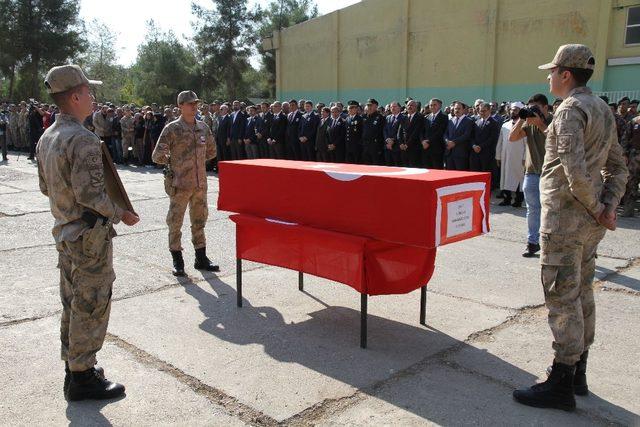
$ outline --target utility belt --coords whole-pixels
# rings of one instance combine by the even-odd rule
[[[96,258],[102,256],[110,239],[111,233],[112,221],[108,218],[85,210],[81,217],[84,222],[92,228],[89,231],[83,235],[82,245],[84,254],[87,256]]]

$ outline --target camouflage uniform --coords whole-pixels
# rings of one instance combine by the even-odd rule
[[[14,111],[9,112],[8,137],[7,142],[9,147],[18,148],[19,144],[20,144],[19,140],[20,136],[19,129],[19,113]]]
[[[45,131],[36,148],[41,193],[49,197],[51,211],[55,219],[53,234],[59,255],[58,266],[60,270],[60,291],[63,308],[61,327],[62,359],[68,361],[71,371],[84,371],[93,367],[96,362],[96,354],[103,344],[110,313],[112,285],[115,279],[112,261],[112,237],[116,234],[110,224],[119,222],[124,211],[111,201],[105,192],[103,163],[99,139],[71,115],[57,114],[55,123]],[[106,224],[99,221],[93,229],[81,216],[88,212],[106,217]]]
[[[120,123],[122,131],[122,142],[123,156],[124,160],[128,160],[129,156],[129,147],[133,148],[135,145],[135,141],[134,120],[133,116],[125,116],[120,119]]]
[[[547,132],[546,153],[540,181],[540,189],[542,210],[541,221],[541,275],[546,304],[549,310],[548,319],[554,338],[555,362],[573,366],[593,342],[595,325],[595,307],[592,286],[594,276],[597,245],[604,236],[606,229],[595,220],[604,204],[617,205],[623,193],[627,175],[627,170],[617,138],[615,118],[606,103],[593,95],[587,87],[577,87],[569,94],[559,107]]]
[[[637,116],[635,119],[631,120],[627,126],[622,142],[624,153],[628,160],[629,177],[626,188],[625,194],[623,198],[624,208],[623,216],[633,216],[635,201],[638,197],[638,186],[640,182],[640,116]]]
[[[206,248],[204,228],[208,217],[207,196],[207,185],[205,165],[206,160],[214,158],[216,154],[216,148],[211,130],[204,122],[196,120],[194,125],[187,124],[181,117],[165,126],[151,157],[155,163],[164,164],[170,163],[174,177],[172,182],[176,192],[170,196],[170,205],[166,220],[169,228],[169,247],[171,251],[181,251],[181,229],[185,212],[188,204],[191,223],[192,242],[195,249]]]
[[[21,149],[29,147],[29,141],[28,118],[28,110],[25,106],[19,113],[18,118],[19,143],[18,148],[22,148]]]

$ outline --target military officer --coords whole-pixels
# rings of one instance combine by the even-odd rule
[[[546,381],[526,389],[514,391],[513,398],[525,405],[573,410],[576,405],[574,394],[587,395],[586,367],[589,348],[594,341],[595,319],[595,306],[592,285],[594,277],[597,246],[605,234],[606,229],[614,230],[616,226],[616,208],[623,194],[628,173],[617,137],[614,117],[607,103],[595,96],[586,85],[594,70],[595,60],[589,48],[579,44],[570,44],[559,47],[553,61],[538,68],[549,70],[550,93],[564,100],[559,106],[547,131],[546,150],[540,181],[541,217],[541,276],[550,327],[554,337],[553,346],[555,356]]]
[[[363,143],[362,162],[369,165],[382,165],[382,153],[384,146],[384,139],[383,132],[385,123],[385,119],[378,111],[378,101],[370,97],[367,102],[367,115],[363,117],[363,124],[362,139]]]
[[[345,132],[345,137],[346,163],[350,163],[357,164],[361,163],[362,149],[362,138],[363,122],[362,117],[358,113],[359,103],[354,100],[348,102],[348,115],[345,120],[346,127]]]
[[[627,125],[622,142],[623,149],[628,162],[629,176],[624,197],[623,196],[624,208],[621,216],[630,217],[634,216],[635,201],[638,196],[638,185],[640,182],[640,116],[635,116]]]
[[[170,197],[170,205],[166,220],[169,228],[169,247],[173,261],[173,274],[177,276],[185,276],[181,239],[181,230],[185,212],[188,205],[190,215],[192,238],[196,258],[194,268],[209,271],[219,271],[219,267],[211,263],[206,254],[206,240],[204,230],[208,216],[207,197],[207,178],[205,168],[205,161],[216,157],[216,147],[211,130],[205,123],[196,119],[198,98],[194,91],[182,91],[176,99],[181,111],[181,116],[164,127],[152,155],[152,160],[159,164],[168,164],[170,168],[165,187]]]
[[[55,222],[53,233],[59,255],[60,291],[63,308],[61,319],[61,356],[65,363],[65,395],[70,400],[113,398],[124,394],[125,386],[105,380],[103,368],[96,367],[96,354],[103,345],[110,313],[112,286],[115,276],[113,268],[111,239],[115,234],[112,225],[121,221],[130,226],[140,221],[136,215],[117,206],[106,194],[100,140],[82,125],[84,118],[91,113],[93,99],[89,85],[101,83],[88,80],[78,65],[64,65],[50,69],[45,79],[46,89],[60,109],[54,124],[45,131],[36,147],[40,189],[49,199]]]

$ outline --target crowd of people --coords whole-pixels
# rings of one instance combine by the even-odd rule
[[[209,169],[216,169],[217,161],[265,158],[362,164],[492,172],[492,187],[501,189],[502,206],[520,207],[524,201],[535,209],[538,197],[535,182],[539,177],[544,157],[544,132],[561,100],[557,99],[550,105],[546,96],[537,93],[526,102],[487,102],[479,98],[471,105],[456,100],[445,107],[440,99],[433,98],[424,105],[413,99],[381,105],[373,98],[362,104],[356,101],[313,104],[309,99],[247,105],[243,101],[200,103],[197,118],[208,125],[216,139],[218,158],[207,165]],[[141,107],[93,102],[93,113],[86,118],[84,126],[97,134],[108,145],[114,163],[156,167],[151,156],[164,126],[180,116],[180,109],[174,105],[159,106],[155,103]],[[57,107],[32,100],[16,105],[4,103],[0,113],[0,130],[6,159],[6,148],[28,152],[33,159],[36,144],[45,129],[55,121]],[[623,203],[636,197],[638,182],[638,157],[640,152],[638,102],[625,97],[613,104],[603,97],[610,106],[614,115],[619,139],[630,162],[631,175],[628,194]],[[633,203],[627,203],[624,214],[633,216]]]

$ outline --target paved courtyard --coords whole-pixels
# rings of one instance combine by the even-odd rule
[[[616,232],[608,233],[599,250],[596,287],[597,336],[590,355],[588,375],[591,395],[577,398],[576,413],[527,408],[512,401],[511,391],[540,379],[552,357],[539,274],[539,259],[524,259],[525,208],[500,208],[492,201],[491,232],[484,236],[439,248],[435,271],[427,289],[427,327],[419,325],[419,291],[406,295],[370,297],[368,349],[359,348],[359,295],[351,288],[307,275],[304,293],[297,289],[297,272],[243,261],[244,308],[236,308],[234,226],[227,213],[216,211],[218,179],[209,175],[208,254],[222,267],[219,274],[194,271],[187,219],[183,236],[188,277],[179,280],[172,276],[165,220],[168,203],[159,169],[120,167],[120,174],[142,221],[134,227],[118,226],[114,243],[115,285],[111,319],[104,349],[97,355],[109,378],[127,385],[127,397],[114,401],[66,403],[62,392],[63,364],[59,359],[59,313],[57,255],[51,234],[52,220],[47,199],[39,192],[36,164],[13,152],[0,169],[0,424],[13,426],[56,425],[365,425],[640,425],[640,218],[622,218]]]

